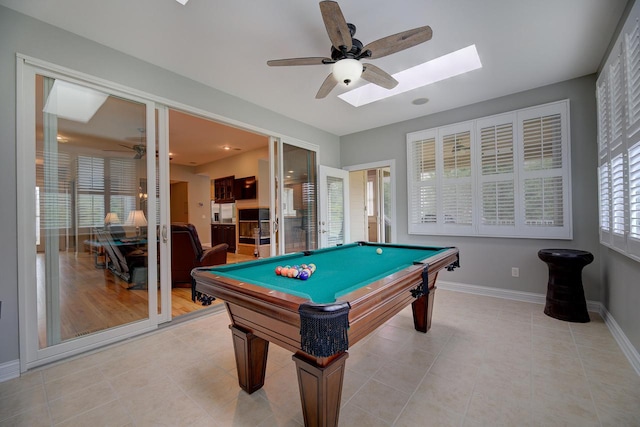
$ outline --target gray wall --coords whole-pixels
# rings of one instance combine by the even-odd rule
[[[16,201],[16,53],[20,53],[124,85],[273,132],[293,137],[316,144],[320,147],[319,163],[335,167],[339,165],[339,138],[333,135],[231,96],[119,52],[0,6],[0,227],[0,300],[2,304],[0,323],[0,363],[17,360],[19,356],[18,324],[17,243],[16,226],[17,222]]]
[[[442,272],[440,280],[542,294],[546,294],[547,272],[546,265],[537,258],[537,251],[542,248],[555,247],[578,248],[592,252],[596,260],[582,271],[586,299],[602,302],[636,350],[640,351],[640,264],[599,244],[598,223],[596,105],[595,100],[595,74],[472,105],[342,137],[341,142],[341,166],[347,166],[396,158],[396,171],[397,229],[399,242],[459,246],[462,267],[454,272]],[[407,202],[406,137],[408,133],[568,98],[570,102],[573,232],[573,241],[553,240],[487,238],[476,238],[408,235]],[[511,278],[511,267],[520,267],[520,278]]]
[[[462,267],[454,272],[443,273],[440,279],[454,282],[544,294],[546,290],[547,276],[547,266],[537,258],[537,251],[542,248],[557,247],[578,248],[592,252],[596,257],[595,262],[585,268],[583,276],[586,296],[591,300],[600,300],[596,176],[596,140],[594,87],[595,75],[544,87],[476,104],[342,137],[341,142],[341,159],[343,167],[358,164],[396,158],[396,203],[398,242],[454,245],[459,247]],[[407,133],[436,127],[550,102],[570,98],[573,223],[574,241],[521,239],[408,235],[407,202],[406,137]],[[511,275],[511,267],[520,268],[520,277],[514,279]]]

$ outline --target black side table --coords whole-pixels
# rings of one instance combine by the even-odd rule
[[[549,275],[544,313],[550,317],[571,322],[585,323],[590,321],[587,310],[581,276],[583,267],[592,262],[594,258],[592,254],[586,251],[569,249],[543,249],[538,252],[538,257],[548,265]]]

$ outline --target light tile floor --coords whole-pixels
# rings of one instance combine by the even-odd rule
[[[540,305],[437,290],[432,330],[426,335],[413,331],[411,312],[407,308],[349,351],[342,401],[340,426],[640,426],[640,381],[599,316],[593,313],[589,324],[568,323],[544,316]],[[274,345],[270,346],[266,384],[251,396],[238,388],[227,313],[221,311],[97,352],[30,372],[18,379],[0,383],[0,426],[301,426],[302,419],[296,374],[290,353]]]

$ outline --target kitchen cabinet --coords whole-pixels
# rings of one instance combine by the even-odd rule
[[[212,246],[222,243],[226,243],[229,245],[228,252],[235,253],[237,248],[236,241],[236,226],[232,224],[211,224],[211,242]]]
[[[213,198],[216,203],[230,203],[235,201],[233,192],[234,188],[235,176],[226,177],[214,179],[213,188]]]

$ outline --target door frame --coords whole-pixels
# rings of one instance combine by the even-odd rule
[[[373,169],[378,169],[387,167],[390,169],[391,207],[391,242],[397,242],[397,225],[396,190],[396,159],[389,159],[380,161],[356,165],[344,166],[343,169],[350,172],[355,171],[359,171]]]
[[[318,183],[319,190],[318,193],[318,208],[319,212],[318,219],[318,235],[319,248],[328,247],[328,244],[326,232],[323,228],[328,221],[329,214],[328,211],[328,187],[326,181],[329,176],[335,177],[343,180],[344,184],[343,189],[343,211],[344,217],[343,244],[351,242],[350,233],[350,220],[349,191],[349,171],[344,169],[332,168],[333,167],[319,165]]]
[[[18,274],[20,365],[21,372],[74,355],[156,329],[160,320],[157,307],[157,292],[148,291],[148,315],[146,319],[69,340],[44,348],[39,347],[37,318],[35,256],[35,228],[32,220],[35,216],[34,190],[35,184],[35,131],[34,118],[35,104],[34,81],[37,74],[60,79],[146,105],[145,123],[147,152],[155,152],[156,117],[154,101],[134,90],[53,64],[17,53],[16,58],[16,166],[23,172],[17,175],[17,231],[22,238],[17,240]],[[157,283],[157,245],[148,245],[148,283]],[[156,223],[156,196],[154,191],[148,199],[148,223]],[[147,182],[156,182],[155,156],[147,156]],[[156,227],[148,227],[148,241],[156,240]],[[165,280],[161,285],[162,290],[171,284]]]

